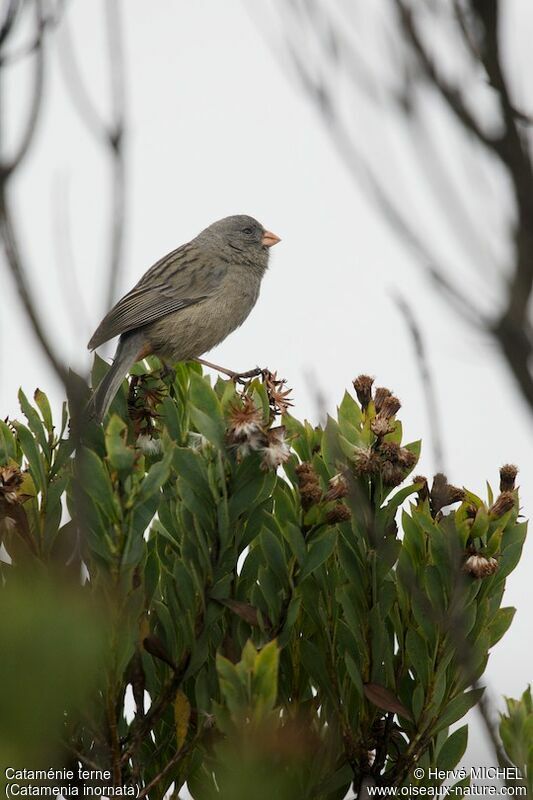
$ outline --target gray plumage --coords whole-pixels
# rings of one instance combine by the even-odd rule
[[[98,326],[88,345],[91,350],[116,336],[120,337],[113,364],[96,391],[93,400],[94,413],[98,420],[102,419],[127,372],[135,361],[150,353],[172,363],[196,358],[214,347],[244,322],[258,299],[261,281],[268,265],[269,247],[280,239],[266,230],[253,218],[241,214],[217,221],[201,232],[195,239],[170,253],[151,267],[128,294],[119,300]]]

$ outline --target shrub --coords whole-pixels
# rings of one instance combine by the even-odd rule
[[[340,798],[370,780],[380,785],[439,784],[440,780],[412,777],[414,765],[451,770],[466,751],[467,726],[448,732],[478,700],[483,689],[474,687],[485,670],[489,653],[511,624],[514,609],[501,607],[506,578],[519,561],[527,524],[520,520],[514,467],[504,466],[497,498],[489,487],[487,502],[437,475],[431,484],[422,476],[405,485],[417,462],[420,443],[403,444],[398,399],[361,375],[323,429],[291,417],[285,385],[269,372],[241,386],[220,379],[213,388],[196,365],[178,365],[174,374],[164,373],[153,360],[149,372],[138,366],[114,402],[103,428],[77,412],[69,422],[65,406],[58,432],[45,395],[37,390],[33,405],[20,393],[25,422],[0,422],[0,511],[2,539],[13,563],[2,563],[3,593],[19,590],[26,597],[34,579],[58,585],[85,608],[79,622],[94,627],[94,635],[82,637],[74,616],[64,619],[65,599],[55,597],[47,614],[19,616],[35,646],[29,656],[35,680],[55,702],[43,705],[56,763],[110,770],[106,784],[140,786],[141,794],[160,799],[172,784],[176,795],[186,782],[193,797]],[[11,760],[26,765],[30,754],[22,732],[11,744]],[[59,661],[70,666],[64,694],[49,691]],[[16,669],[12,666],[0,678],[18,704]],[[82,409],[88,390],[76,380],[74,409]],[[46,658],[48,629],[58,653],[57,658]],[[106,366],[97,358],[92,379],[99,380]],[[89,681],[79,663],[86,663],[93,680]]]

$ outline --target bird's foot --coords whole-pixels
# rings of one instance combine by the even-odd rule
[[[220,366],[200,358],[196,358],[195,360],[202,365],[215,370],[227,376],[236,383],[244,384],[255,377],[263,376],[267,370],[257,367],[248,371],[239,373]]]

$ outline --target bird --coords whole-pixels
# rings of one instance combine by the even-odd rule
[[[91,351],[118,335],[119,339],[112,365],[94,392],[91,403],[92,414],[98,422],[102,421],[125,376],[134,363],[152,354],[167,363],[195,360],[232,376],[238,375],[201,359],[200,356],[216,346],[245,321],[258,299],[261,283],[269,263],[270,248],[281,240],[277,235],[266,229],[253,217],[246,215],[232,215],[216,221],[203,230],[192,240],[174,250],[151,266],[132,289],[120,299],[99,324],[87,346]]]

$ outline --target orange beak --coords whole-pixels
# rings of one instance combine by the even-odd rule
[[[269,231],[264,231],[262,239],[262,245],[266,247],[271,247],[281,241],[280,237],[273,233]]]

